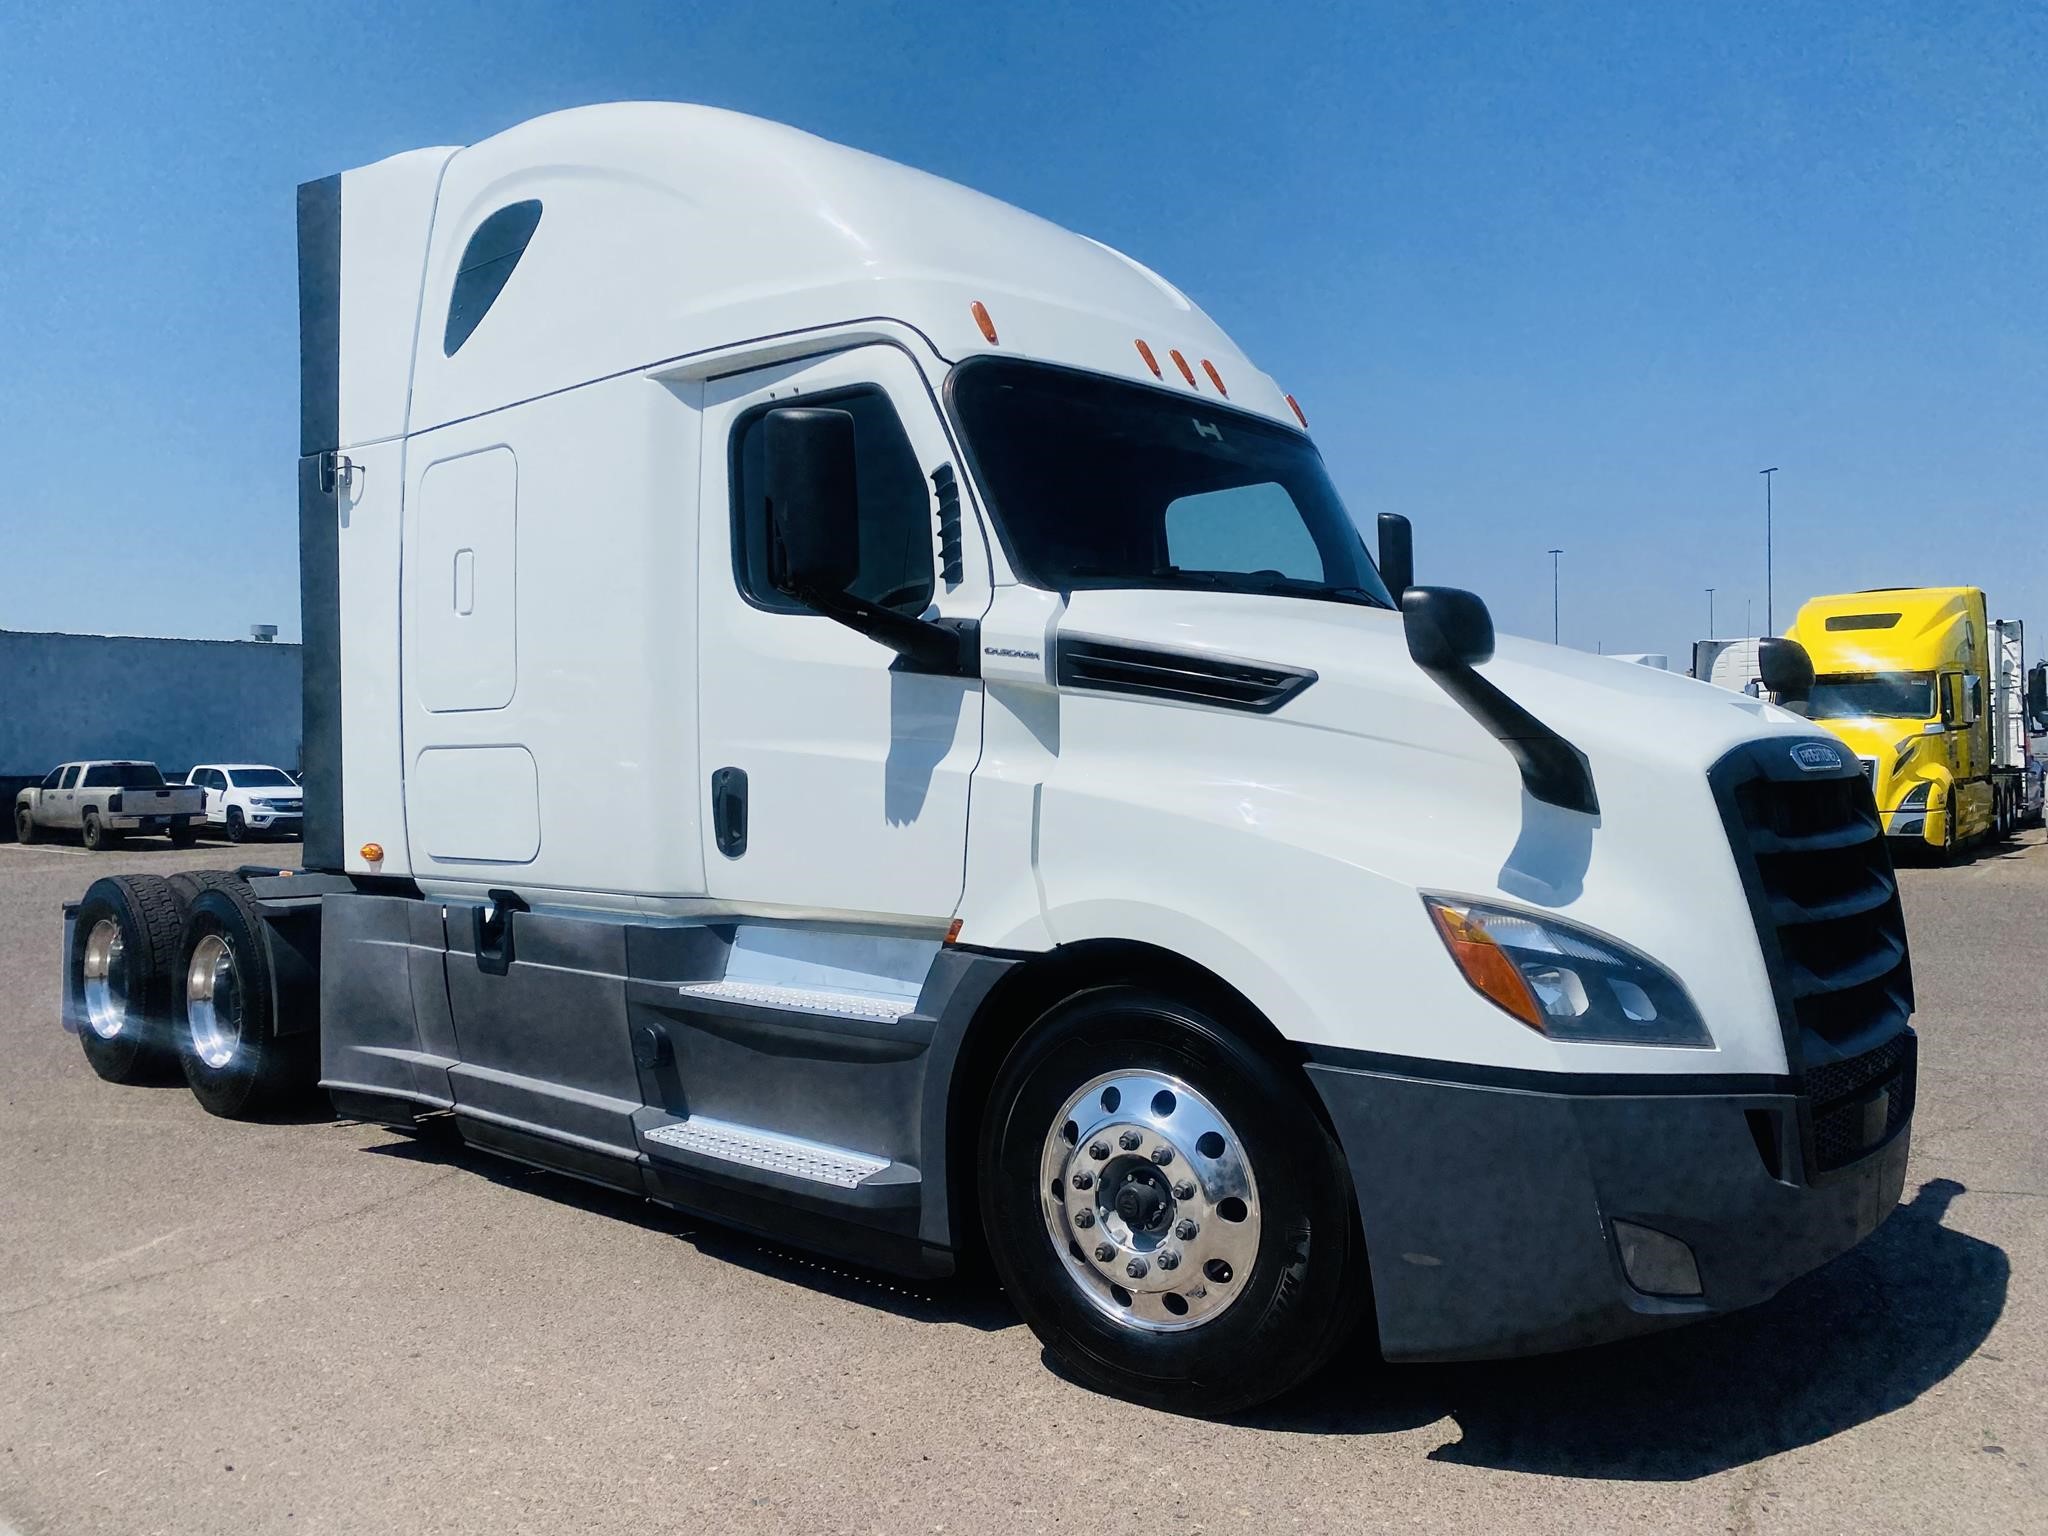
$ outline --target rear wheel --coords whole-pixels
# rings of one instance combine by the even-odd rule
[[[1097,1389],[1175,1411],[1223,1414],[1277,1395],[1300,1383],[1341,1346],[1362,1311],[1366,1285],[1347,1166],[1297,1077],[1203,1011],[1158,993],[1119,986],[1085,994],[1055,1009],[1018,1045],[998,1076],[984,1130],[980,1184],[984,1231],[997,1272],[1026,1321],[1068,1372]]]
[[[185,925],[175,990],[175,1037],[184,1074],[196,1098],[210,1113],[231,1118],[255,1117],[286,1104],[310,1090],[316,1075],[317,1037],[311,1033],[279,1035],[278,991],[264,932],[264,921],[245,883],[234,879],[205,885],[192,900]]]
[[[74,1008],[83,1051],[96,1074],[113,1083],[135,1083],[165,1076],[175,1061],[170,1028],[173,967],[177,964],[183,903],[165,880],[157,876],[133,875],[99,879],[88,889],[76,915],[67,998]]]
[[[196,830],[189,821],[174,821],[168,829],[167,836],[173,845],[181,848],[190,847],[195,843],[197,835]]]
[[[37,842],[38,832],[31,810],[26,806],[17,806],[15,813],[15,828],[18,842],[25,845]]]
[[[88,809],[83,816],[81,834],[84,847],[94,852],[110,850],[119,846],[122,840],[121,834],[116,830],[105,825],[96,809]]]

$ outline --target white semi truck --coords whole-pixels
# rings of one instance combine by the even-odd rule
[[[207,1108],[241,1115],[314,1076],[343,1112],[407,1128],[436,1116],[472,1144],[847,1259],[929,1276],[983,1250],[1026,1320],[1079,1379],[1151,1403],[1220,1412],[1290,1388],[1364,1320],[1389,1358],[1483,1357],[1586,1344],[1749,1306],[1859,1240],[1892,1210],[1904,1178],[1915,1081],[1911,969],[1893,876],[1859,765],[1795,714],[1680,678],[1494,635],[1478,598],[1411,583],[1407,524],[1383,517],[1376,563],[1339,501],[1295,404],[1174,286],[1117,252],[950,183],[768,123],[697,107],[636,103],[549,115],[468,148],[414,151],[300,188],[306,871],[178,888],[103,880],[70,913],[68,999],[95,1068],[124,1081],[175,1055]]]

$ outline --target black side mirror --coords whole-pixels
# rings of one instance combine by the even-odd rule
[[[1382,579],[1397,604],[1401,603],[1404,594],[1414,581],[1411,523],[1404,515],[1382,512],[1377,519],[1379,554],[1378,564]]]
[[[2039,662],[2029,671],[2027,686],[2027,710],[2037,731],[2048,731],[2048,662]]]
[[[1814,686],[1815,674],[1811,660],[1803,645],[1793,640],[1777,637],[1765,637],[1759,641],[1758,662],[1760,680],[1782,706],[1802,714]]]
[[[1410,586],[1401,600],[1407,644],[1413,659],[1426,671],[1434,672],[1453,667],[1471,667],[1492,658],[1495,640],[1491,616],[1482,599],[1470,592],[1451,588]]]
[[[1477,672],[1475,666],[1490,659],[1494,651],[1494,626],[1483,600],[1473,593],[1449,588],[1410,586],[1401,599],[1406,641],[1413,661],[1502,745],[1519,766],[1525,787],[1533,798],[1565,809],[1598,816],[1599,806],[1589,764],[1583,753]]]
[[[859,535],[854,422],[851,413],[835,409],[787,407],[769,411],[763,424],[766,492],[777,551],[771,573],[778,589],[810,600],[845,593],[859,572]]]

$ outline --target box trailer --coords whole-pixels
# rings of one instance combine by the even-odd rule
[[[1296,404],[1172,284],[1118,252],[947,182],[778,126],[705,108],[639,103],[558,113],[474,145],[409,153],[300,188],[306,871],[177,887],[107,880],[73,909],[67,996],[93,1066],[119,1080],[173,1054],[208,1109],[240,1115],[314,1077],[343,1112],[408,1128],[438,1118],[469,1143],[843,1258],[928,1276],[984,1251],[1023,1317],[1079,1380],[1158,1405],[1220,1412],[1288,1389],[1364,1321],[1390,1358],[1479,1358],[1607,1340],[1751,1305],[1860,1239],[1893,1208],[1904,1177],[1915,1080],[1911,971],[1892,869],[1855,759],[1796,714],[1664,673],[1495,636],[1476,596],[1412,583],[1408,524],[1381,518],[1377,562],[1337,497]]]

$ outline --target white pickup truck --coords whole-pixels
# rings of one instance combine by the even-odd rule
[[[204,791],[204,822],[210,827],[221,827],[229,841],[241,842],[253,837],[299,835],[303,820],[303,789],[286,772],[273,766],[246,764],[206,764],[191,769],[185,782]]]
[[[21,844],[33,843],[46,832],[78,831],[87,849],[98,851],[118,845],[127,833],[162,834],[181,846],[194,841],[194,824],[204,813],[204,796],[188,786],[167,784],[156,764],[144,761],[102,760],[65,763],[52,771],[40,785],[20,791],[15,804],[15,831]]]

